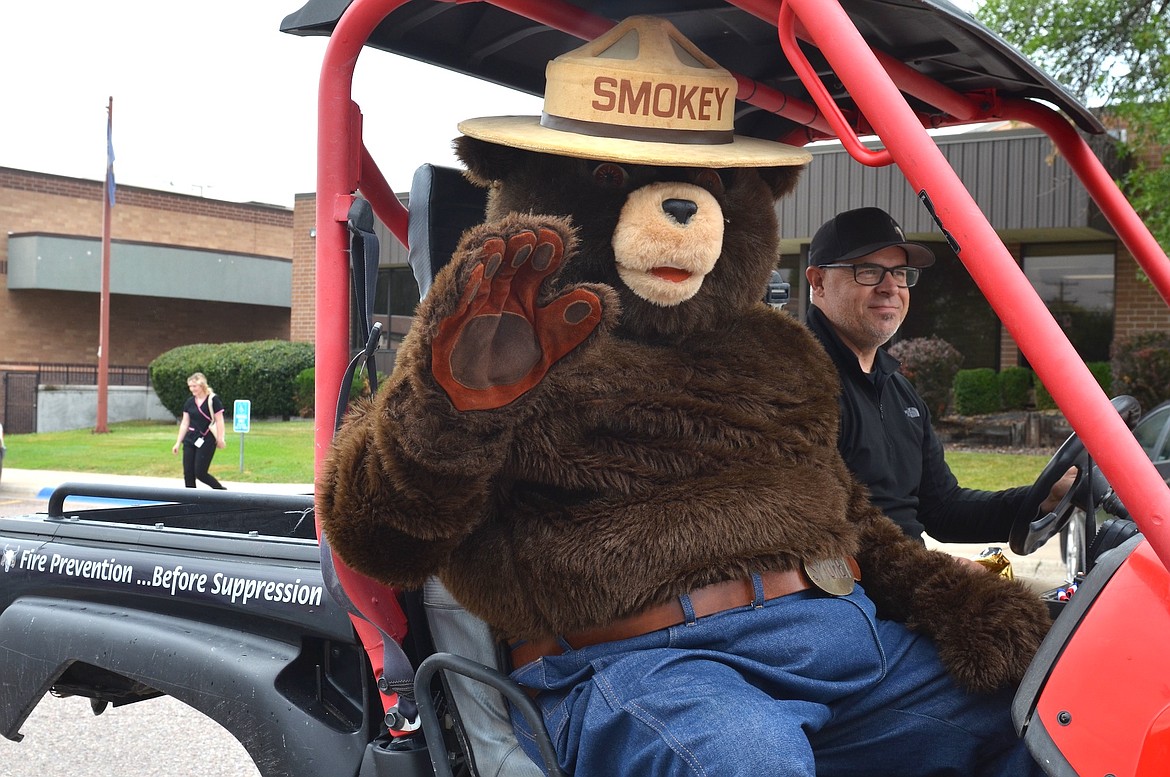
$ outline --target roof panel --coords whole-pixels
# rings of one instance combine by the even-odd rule
[[[995,91],[1004,96],[1045,100],[1066,113],[1083,130],[1094,133],[1105,131],[1092,113],[1012,47],[965,12],[945,0],[842,0],[841,4],[871,46],[960,93]],[[485,2],[456,3],[439,0],[410,0],[389,14],[370,37],[367,45],[533,94],[543,94],[545,65],[549,60],[580,45],[580,39]],[[809,103],[809,96],[780,50],[775,26],[721,0],[565,0],[561,5],[572,11],[583,11],[615,22],[634,14],[656,14],[671,20],[688,38],[725,67]],[[329,35],[351,0],[312,0],[284,19],[281,30],[300,35]],[[800,126],[788,119],[742,103],[737,108],[736,131],[742,134],[768,138],[785,137]],[[828,75],[828,67],[815,49],[802,45],[817,71]],[[839,86],[833,96],[847,113],[855,106]],[[911,99],[915,109],[938,112]],[[946,116],[939,116],[941,125],[954,122]],[[835,82],[831,77],[825,81],[832,92]]]

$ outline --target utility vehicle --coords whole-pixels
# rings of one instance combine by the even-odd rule
[[[363,142],[362,113],[351,97],[355,67],[378,48],[539,96],[546,63],[632,14],[660,14],[738,78],[737,132],[799,145],[836,138],[860,165],[898,167],[1076,431],[1040,476],[1012,534],[1012,550],[1026,554],[1062,530],[1075,508],[1111,513],[1090,542],[1088,571],[1069,601],[1047,595],[1058,618],[1017,695],[1013,712],[1020,734],[1049,774],[1148,777],[1170,773],[1170,670],[1163,652],[1170,630],[1170,490],[1129,430],[1140,414],[1130,401],[1105,396],[927,131],[1006,118],[1044,129],[1164,300],[1170,303],[1170,263],[1086,142],[1106,130],[1096,116],[972,16],[941,0],[310,0],[282,21],[287,33],[330,36],[320,71],[316,219],[317,462],[328,448],[337,421],[322,409],[336,406],[348,372],[373,353],[380,333],[368,314],[376,268],[375,216],[410,252],[422,291],[461,231],[483,211],[455,172],[424,167],[405,206]],[[311,498],[110,489],[67,484],[52,497],[46,514],[0,519],[0,732],[12,739],[45,692],[84,695],[99,710],[168,693],[217,720],[242,742],[264,776],[530,774],[533,762],[508,758],[515,748],[497,725],[504,698],[531,716],[532,704],[509,680],[490,640],[451,642],[436,625],[445,605],[381,586],[349,570],[314,538]],[[1034,520],[1035,509],[1056,478],[1075,462],[1081,473],[1068,499],[1051,514]],[[150,502],[136,507],[68,510],[66,498],[120,495]],[[351,353],[351,296],[364,351]],[[402,122],[426,122],[426,106],[404,106]],[[547,740],[540,745],[549,773],[558,773]]]

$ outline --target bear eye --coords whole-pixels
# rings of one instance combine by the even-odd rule
[[[720,195],[724,193],[725,187],[723,179],[719,172],[713,169],[705,169],[698,172],[695,178],[695,183],[700,186],[706,189],[714,195]]]
[[[593,171],[593,177],[595,182],[599,185],[606,188],[620,188],[624,187],[628,179],[628,175],[625,169],[619,165],[610,162],[606,162],[598,165]]]

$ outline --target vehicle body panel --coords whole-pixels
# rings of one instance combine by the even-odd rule
[[[1133,429],[1134,436],[1164,479],[1170,482],[1170,402],[1165,402],[1148,411]]]
[[[0,518],[0,661],[6,680],[0,687],[0,733],[18,742],[20,726],[50,688],[58,695],[85,694],[101,707],[140,701],[164,692],[215,719],[240,740],[263,774],[313,777],[356,772],[380,716],[370,714],[368,667],[349,621],[324,588],[315,540],[259,534],[276,526],[294,530],[311,509],[311,496],[218,495],[207,504],[185,503],[186,490],[124,488],[111,490],[126,499],[151,499],[149,504]],[[65,484],[49,502],[59,508],[65,494],[110,489]]]

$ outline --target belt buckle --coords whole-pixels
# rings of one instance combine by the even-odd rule
[[[855,581],[852,570],[842,557],[802,561],[803,568],[810,581],[819,589],[833,596],[845,596],[852,593]]]

